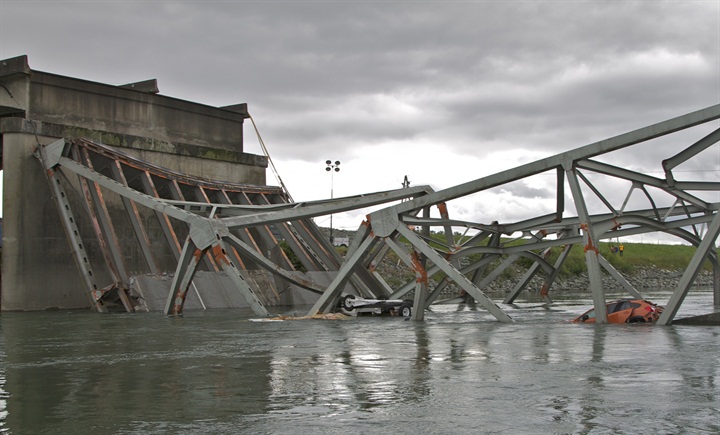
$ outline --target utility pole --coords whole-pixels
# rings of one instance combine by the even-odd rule
[[[326,171],[330,172],[331,176],[331,199],[333,199],[334,194],[333,190],[334,176],[334,172],[340,172],[340,161],[335,161],[334,163],[330,160],[326,160]],[[330,244],[334,247],[333,226],[333,216],[334,215],[330,214],[330,237],[329,235]]]

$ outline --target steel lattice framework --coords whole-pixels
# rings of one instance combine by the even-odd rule
[[[320,294],[325,290],[298,272],[283,250],[276,249],[281,239],[292,249],[306,271],[328,272],[338,270],[342,260],[310,218],[405,199],[427,192],[422,187],[369,194],[329,201],[289,203],[287,194],[280,187],[232,184],[188,176],[147,163],[102,144],[82,139],[62,140],[38,148],[36,156],[42,161],[77,263],[81,271],[90,301],[98,311],[105,311],[114,301],[121,301],[128,312],[144,308],[141,300],[131,300],[127,292],[133,281],[118,233],[118,215],[108,210],[108,194],[119,197],[132,227],[141,254],[150,273],[160,274],[162,270],[158,258],[164,248],[172,252],[176,264],[174,278],[165,309],[167,314],[181,314],[189,286],[199,267],[228,274],[253,311],[267,316],[266,304],[276,302],[256,294],[241,275],[240,270],[264,269],[304,289]],[[65,189],[73,189],[71,175],[77,176],[85,213],[89,215],[113,282],[105,287],[97,283],[77,223],[77,218]],[[353,286],[366,294],[375,295],[378,280],[368,272],[352,277]],[[147,218],[140,209],[151,210],[165,239],[151,244],[147,228]],[[271,252],[277,253],[271,261]]]
[[[83,139],[61,140],[37,150],[45,169],[92,303],[101,312],[110,299],[119,298],[129,312],[139,308],[124,291],[132,277],[123,264],[123,257],[102,192],[120,196],[150,272],[161,272],[137,206],[152,210],[177,263],[165,310],[166,314],[181,314],[185,298],[197,270],[203,262],[208,270],[225,271],[255,313],[268,315],[267,301],[248,286],[239,270],[262,268],[319,296],[309,315],[332,311],[348,285],[359,295],[396,299],[412,293],[414,301],[413,320],[423,320],[425,308],[436,301],[444,287],[452,282],[470,295],[500,322],[512,322],[512,318],[482,290],[522,257],[533,262],[503,302],[511,304],[537,274],[543,277],[542,294],[546,297],[573,246],[583,248],[598,323],[607,322],[606,303],[601,277],[603,268],[634,297],[643,297],[599,252],[598,243],[602,240],[659,232],[668,233],[697,248],[658,323],[670,324],[706,259],[712,263],[715,304],[720,305],[720,266],[715,245],[720,233],[720,182],[700,180],[696,173],[683,180],[674,169],[697,158],[702,151],[718,149],[720,127],[689,144],[675,149],[674,154],[658,163],[665,176],[656,177],[599,161],[600,156],[701,126],[706,130],[720,117],[720,104],[440,191],[424,186],[314,202],[292,203],[284,191],[278,187],[238,185],[184,176],[133,158],[107,146]],[[450,219],[448,202],[548,173],[553,175],[555,182],[554,212],[519,221],[483,223]],[[115,282],[101,289],[93,279],[64,186],[64,173],[77,175],[105,257]],[[338,255],[310,218],[382,205],[362,222],[344,259]],[[392,250],[415,275],[414,280],[393,289],[374,268]],[[282,238],[309,271],[333,272],[331,285],[323,288],[298,272],[284,254],[271,259],[266,248],[276,246]],[[601,192],[606,180],[620,180],[631,185],[621,204]],[[638,209],[629,198],[636,191],[647,199],[648,207]],[[444,247],[429,236],[432,228],[440,228],[447,238]],[[438,273],[444,277],[430,290],[428,280]],[[554,263],[547,261],[552,248],[562,251]],[[571,199],[575,215],[568,216],[565,199]],[[466,232],[459,240],[452,235],[458,227]],[[603,210],[590,209],[589,202],[602,204]]]

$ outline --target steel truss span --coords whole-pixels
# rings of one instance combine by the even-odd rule
[[[248,305],[258,314],[268,315],[267,306],[277,305],[281,300],[276,283],[268,283],[271,289],[260,292],[243,271],[265,270],[283,284],[296,286],[316,295],[322,294],[325,289],[308,276],[313,273],[332,273],[339,269],[342,259],[313,222],[314,217],[403,200],[426,193],[426,188],[422,187],[361,195],[329,201],[288,203],[289,195],[279,187],[236,184],[186,176],[134,158],[109,146],[84,139],[58,141],[38,148],[36,155],[42,162],[52,190],[91,304],[100,312],[121,304],[126,311],[146,310],[145,297],[134,272],[129,271],[128,260],[133,254],[142,257],[141,267],[151,274],[162,275],[169,269],[173,278],[164,309],[167,314],[181,314],[190,288],[197,291],[192,280],[199,270],[222,273],[227,276]],[[77,224],[79,216],[88,216],[101,254],[111,277],[110,283],[99,283]],[[370,272],[359,271],[350,279],[353,290],[372,295],[381,284]],[[279,245],[282,240],[296,257],[293,262]],[[70,196],[81,198],[79,205],[70,203]],[[134,237],[120,237],[121,233],[131,232]]]
[[[63,140],[39,148],[36,155],[42,161],[91,303],[99,311],[105,311],[111,303],[120,304],[128,311],[143,309],[142,290],[134,286],[134,276],[127,268],[114,216],[107,207],[111,195],[122,208],[148,272],[163,273],[162,252],[171,251],[174,271],[164,310],[169,315],[180,314],[198,269],[225,273],[250,307],[260,315],[269,315],[268,307],[278,304],[277,298],[256,292],[258,287],[249,284],[243,271],[263,269],[282,281],[314,293],[316,301],[307,315],[332,312],[344,294],[383,299],[413,298],[412,319],[423,320],[425,309],[437,301],[443,289],[452,283],[473,298],[500,322],[513,322],[512,317],[483,290],[522,258],[531,264],[502,302],[510,305],[537,275],[542,280],[541,293],[549,302],[551,289],[571,249],[583,249],[597,322],[607,323],[606,300],[601,278],[604,269],[633,297],[643,297],[598,250],[599,241],[659,232],[666,233],[697,248],[658,322],[663,326],[671,323],[705,261],[712,262],[715,306],[720,305],[720,266],[715,245],[720,231],[718,172],[698,172],[704,156],[718,154],[720,105],[716,105],[439,191],[423,186],[320,201],[293,203],[280,187],[243,185],[190,177],[155,166],[87,139]],[[454,203],[472,195],[486,195],[518,185],[542,185],[551,198],[540,213],[530,210],[519,221],[501,222],[489,214],[484,222],[453,219],[450,215]],[[311,218],[370,207],[375,209],[360,224],[345,257],[341,259]],[[78,212],[89,215],[113,282],[97,284],[75,223]],[[399,285],[378,274],[376,266],[392,252],[414,277]],[[668,152],[664,159],[655,163],[657,171],[639,158],[647,145]],[[74,210],[65,189],[80,190],[84,210]],[[327,272],[329,285],[321,285],[310,277],[313,272]],[[617,154],[639,157],[619,167]],[[284,249],[277,249],[282,241],[298,259],[291,262]],[[430,236],[431,232],[444,233],[445,244]],[[149,236],[148,225],[163,237]],[[554,250],[556,261],[548,260]],[[438,283],[431,289],[430,278]],[[631,170],[635,166],[651,169]]]

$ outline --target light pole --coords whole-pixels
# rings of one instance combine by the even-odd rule
[[[335,161],[334,163],[330,160],[326,160],[326,171],[331,172],[331,199],[333,199],[333,186],[334,178],[333,173],[341,171],[339,167],[341,161]],[[332,221],[334,215],[330,214],[330,234],[329,238],[331,245],[335,246],[334,245],[333,230],[333,225]]]

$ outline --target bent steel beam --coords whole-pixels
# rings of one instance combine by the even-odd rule
[[[310,313],[333,310],[346,287],[360,295],[400,296],[415,290],[414,320],[423,320],[424,309],[450,287],[463,289],[501,322],[513,321],[483,290],[519,259],[526,258],[532,263],[505,302],[512,302],[541,268],[543,272],[542,291],[546,297],[572,246],[582,243],[593,301],[600,324],[606,319],[601,267],[608,271],[631,295],[641,294],[599,253],[599,241],[661,231],[698,246],[699,258],[692,261],[667,313],[676,312],[705,258],[709,258],[715,271],[716,304],[720,304],[720,264],[713,248],[717,235],[720,183],[699,178],[681,179],[672,170],[719,143],[720,129],[716,129],[660,163],[666,176],[659,178],[597,160],[607,154],[720,119],[720,104],[439,191],[423,186],[326,200],[295,203],[280,187],[241,185],[191,177],[160,168],[88,140],[59,141],[38,150],[46,172],[74,173],[96,193],[87,195],[89,205],[103,213],[95,231],[99,240],[116,230],[103,211],[104,195],[118,195],[148,269],[157,272],[163,267],[152,267],[161,258],[172,257],[175,273],[164,310],[169,314],[182,314],[186,293],[200,267],[223,271],[257,314],[267,315],[267,302],[246,283],[240,271],[262,269],[278,279],[320,295]],[[551,175],[549,206],[539,211],[529,209],[520,221],[500,222],[487,215],[487,223],[451,218],[452,201],[520,182],[529,184],[537,174]],[[367,215],[345,258],[341,258],[314,224],[312,218],[373,206],[383,206]],[[407,283],[390,285],[377,271],[377,265],[393,250],[412,276]],[[301,275],[278,244],[284,240],[307,271],[337,273],[326,288]],[[118,288],[125,288],[129,273],[124,261],[130,256],[118,250],[107,252],[108,267],[117,271]],[[625,197],[605,194],[607,179],[628,186]],[[147,234],[148,214],[156,218],[154,237]],[[553,265],[548,259],[562,249]],[[441,233],[434,237],[430,230],[437,228]],[[61,218],[71,220],[71,212]]]
[[[128,256],[117,241],[115,225],[106,207],[106,194],[116,194],[128,216],[130,225],[150,273],[160,273],[156,263],[158,253],[145,230],[144,219],[138,205],[154,213],[165,242],[164,249],[171,253],[177,264],[165,307],[167,314],[181,314],[188,290],[199,267],[203,264],[211,271],[223,271],[256,314],[267,315],[266,305],[238,271],[250,265],[258,266],[272,273],[280,279],[317,293],[323,290],[317,284],[297,273],[279,244],[274,228],[291,240],[308,270],[330,272],[337,271],[342,260],[310,219],[314,217],[406,199],[433,191],[425,186],[334,199],[293,204],[287,202],[279,188],[233,184],[189,177],[138,160],[103,145],[84,139],[62,140],[38,149],[37,155],[48,172],[63,171],[77,175],[86,192],[87,212],[98,210],[99,217],[93,219],[95,235],[103,249],[107,266],[116,283],[103,289],[114,288],[130,312],[135,308],[124,293],[131,285],[139,292],[139,283],[129,273],[124,261]],[[372,274],[357,269],[349,278],[353,286],[366,293],[371,293],[373,287],[382,287]],[[88,294],[107,291],[97,289],[97,283],[87,283]],[[188,234],[181,251],[178,241],[178,232]],[[58,205],[62,209],[67,209],[68,222],[72,220],[68,203]],[[277,261],[270,258],[271,251],[278,252]],[[97,310],[104,309],[104,305],[98,303]],[[82,274],[87,277],[91,275],[89,271]],[[76,256],[85,257],[81,251]]]
[[[326,313],[334,308],[343,290],[344,285],[348,280],[351,273],[358,265],[364,254],[378,241],[376,237],[372,236],[367,236],[361,243],[355,251],[346,259],[338,273],[332,282],[310,310],[308,315],[313,316],[322,312]]]
[[[454,199],[544,172],[561,167],[565,162],[591,158],[596,156],[614,151],[652,139],[703,124],[720,118],[720,104],[642,128],[550,157],[542,159],[488,176],[435,192],[413,200],[405,202],[395,207],[396,212],[401,213]]]
[[[484,293],[467,278],[456,269],[448,262],[443,259],[440,255],[426,244],[421,242],[415,233],[403,226],[398,226],[397,231],[407,239],[434,263],[464,290],[476,300],[495,317],[502,322],[513,322],[512,318],[503,311]]]
[[[583,242],[593,301],[600,324],[607,321],[600,269],[602,264],[631,294],[640,294],[599,255],[598,240],[661,231],[676,235],[697,245],[700,239],[692,236],[682,228],[708,222],[718,213],[718,201],[708,201],[690,191],[720,192],[720,183],[714,182],[661,179],[589,159],[713,121],[720,118],[720,104],[707,108],[527,164],[446,189],[433,192],[370,214],[367,219],[374,234],[385,237],[395,230],[406,236],[412,248],[437,262],[427,269],[428,275],[440,270],[447,273],[449,259],[464,255],[452,250],[443,251],[434,240],[432,249],[428,241],[407,230],[405,224],[422,228],[437,227],[449,228],[462,227],[483,233],[509,236],[517,232],[542,231],[539,242],[530,246],[512,246],[506,242],[493,248],[489,245],[477,251],[504,256],[513,255],[517,252]],[[440,218],[416,217],[418,211],[441,203],[444,210],[446,202],[525,179],[552,170],[556,171],[556,209],[554,214],[541,217],[532,217],[520,222],[492,225],[450,219],[448,213],[442,213]],[[600,175],[626,180],[632,184],[622,206],[615,207],[602,191],[581,169]],[[720,137],[717,130],[664,162],[666,172],[716,143]],[[580,183],[581,179],[595,198],[611,212],[589,211]],[[635,189],[641,191],[652,208],[643,210],[630,207],[629,199]],[[570,192],[578,217],[565,217],[564,186],[566,181],[570,187]],[[582,237],[570,237],[559,240],[560,232],[572,227],[579,229]],[[674,198],[675,203],[668,207],[661,207],[662,198],[650,189]],[[491,281],[509,261],[501,261],[497,267],[486,276]],[[477,260],[471,270],[483,270],[488,265]],[[535,272],[530,272],[518,288],[523,288]],[[455,275],[459,285],[465,289],[464,276]],[[410,290],[410,282],[402,290],[393,294],[398,295]],[[551,275],[543,287],[550,286],[553,279]],[[479,291],[476,287],[468,289],[474,294]],[[703,241],[713,235],[708,231]],[[710,252],[711,259],[717,256],[714,252]],[[440,286],[445,286],[447,281],[443,280]],[[555,268],[562,265],[562,258]],[[473,281],[480,282],[477,276]]]
[[[715,217],[709,226],[706,234],[699,246],[698,246],[677,287],[659,319],[658,324],[663,325],[667,325],[671,323],[686,296],[689,289],[696,277],[703,262],[706,258],[711,249],[715,248],[715,242],[720,234],[720,213],[716,213]]]
[[[183,309],[188,290],[201,259],[207,250],[199,249],[194,243],[190,235],[188,236],[184,244],[172,282],[165,306],[165,314],[170,315],[177,315],[182,314]]]

